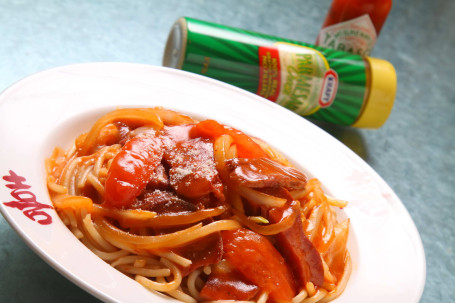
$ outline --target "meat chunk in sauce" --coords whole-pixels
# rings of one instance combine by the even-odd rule
[[[164,154],[164,158],[170,166],[169,173],[170,184],[179,195],[190,198],[200,197],[212,193],[220,199],[223,199],[223,187],[216,168],[213,156],[213,144],[200,138],[176,143],[173,149],[167,150]]]
[[[172,248],[171,251],[183,257],[192,261],[191,265],[187,267],[179,266],[183,276],[184,276],[200,267],[215,264],[221,260],[223,252],[220,232],[216,232],[179,247]],[[153,190],[145,193],[138,198],[134,206],[135,208],[139,208],[145,210],[153,211],[160,215],[178,215],[183,213],[194,212],[198,210],[196,205],[179,198],[178,196],[171,192],[159,190]],[[179,227],[154,227],[155,234],[165,234],[179,230]]]
[[[170,186],[169,180],[165,167],[161,164],[156,167],[156,168],[151,176],[151,177],[147,185],[147,188],[156,189],[164,189]]]
[[[133,206],[133,208],[151,211],[161,214],[169,215],[170,214],[175,215],[188,212],[196,211],[197,207],[192,203],[186,201],[180,198],[172,192],[157,189],[152,191],[148,191],[144,193],[138,198]]]
[[[187,267],[181,269],[182,275],[185,276],[196,269],[201,267],[210,265],[218,263],[222,259],[223,253],[223,244],[220,232],[215,232],[204,237],[182,246],[181,247],[173,248],[172,251],[181,256],[192,261],[191,265]]]
[[[252,299],[259,292],[259,287],[246,279],[240,272],[236,271],[234,267],[225,260],[212,267],[212,270],[204,286],[201,290],[200,295],[202,299],[207,301],[226,300],[230,300],[247,301]]]
[[[321,256],[311,241],[305,236],[303,229],[301,216],[299,212],[296,219],[290,228],[276,235],[276,239],[280,252],[285,258],[288,264],[294,265],[291,267],[295,277],[299,283],[299,285],[306,285],[307,282],[311,282],[317,286],[321,286],[324,280],[324,274]],[[274,208],[270,211],[269,218],[272,223],[276,223],[280,221],[283,215],[283,209]]]
[[[272,160],[265,158],[254,158],[250,159],[246,158],[234,158],[226,161],[226,166],[229,172],[231,182],[240,185],[253,188],[257,188],[272,187],[272,188],[283,187],[289,189],[301,189],[305,186],[307,179],[305,175],[299,171],[291,167],[284,166]]]

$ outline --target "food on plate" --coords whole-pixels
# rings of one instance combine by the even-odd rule
[[[290,163],[282,154],[262,140],[211,119],[199,121],[178,112],[157,107],[153,108],[129,108],[117,109],[104,115],[95,122],[90,130],[76,138],[72,147],[66,151],[58,146],[46,161],[48,189],[54,206],[62,220],[78,239],[100,258],[149,289],[163,293],[185,302],[228,300],[266,302],[327,302],[339,296],[346,286],[351,270],[351,262],[347,246],[349,219],[338,222],[335,209],[345,207],[347,202],[326,196],[318,179],[310,179]]]

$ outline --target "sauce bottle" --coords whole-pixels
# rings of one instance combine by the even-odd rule
[[[328,13],[317,38],[316,45],[357,54],[363,56],[369,55],[375,44],[378,36],[392,6],[392,0],[333,0]]]

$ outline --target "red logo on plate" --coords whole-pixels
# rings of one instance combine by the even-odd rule
[[[338,76],[336,72],[334,70],[330,69],[325,73],[323,82],[319,99],[319,104],[321,108],[325,108],[330,106],[333,102],[335,98],[337,92],[338,84]]]
[[[15,200],[8,202],[3,202],[4,205],[12,208],[16,208],[23,212],[24,215],[33,221],[37,221],[40,225],[47,225],[52,223],[52,217],[44,210],[53,209],[52,206],[41,203],[36,200],[36,195],[29,190],[32,186],[25,184],[26,178],[18,175],[14,172],[10,170],[9,175],[3,176],[3,179],[10,184],[6,184],[6,188],[12,189],[11,195]]]

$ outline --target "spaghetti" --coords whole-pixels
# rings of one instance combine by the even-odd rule
[[[80,135],[68,152],[57,147],[46,161],[48,190],[54,205],[61,219],[80,241],[99,257],[150,290],[162,292],[183,302],[218,301],[222,300],[266,302],[328,302],[339,296],[346,286],[351,270],[351,262],[346,246],[349,230],[349,219],[338,223],[334,208],[346,206],[346,202],[325,195],[318,179],[307,180],[306,176],[291,165],[285,157],[261,140],[212,120],[198,121],[177,112],[160,108],[139,108],[135,109],[117,109],[100,118],[88,133]]]

